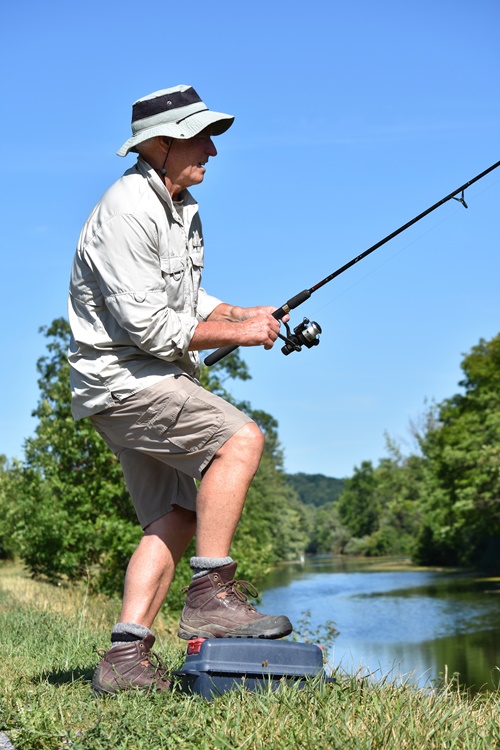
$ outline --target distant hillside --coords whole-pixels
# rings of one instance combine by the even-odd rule
[[[319,474],[313,474],[298,473],[285,475],[287,483],[294,488],[303,504],[313,505],[317,507],[324,505],[337,499],[341,493],[344,487],[344,480],[334,478]]]

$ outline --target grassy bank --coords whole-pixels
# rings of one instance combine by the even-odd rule
[[[53,750],[65,748],[95,750],[225,750],[238,748],[284,750],[355,749],[442,750],[446,748],[500,748],[500,692],[468,697],[452,683],[428,693],[406,685],[370,684],[364,679],[337,674],[337,683],[324,686],[313,681],[301,692],[287,685],[277,693],[251,694],[241,691],[226,694],[209,703],[196,696],[190,698],[179,691],[167,696],[156,695],[149,698],[133,693],[102,700],[92,698],[89,683],[97,658],[95,647],[107,647],[110,627],[115,620],[120,603],[87,596],[84,585],[80,589],[57,587],[32,581],[17,566],[9,564],[0,567],[0,731],[7,732],[16,750]],[[172,669],[182,665],[186,645],[175,637],[176,623],[164,619],[158,623],[155,649]]]

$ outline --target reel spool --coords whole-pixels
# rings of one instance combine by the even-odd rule
[[[311,348],[319,344],[319,334],[323,333],[320,326],[317,322],[304,318],[302,322],[294,328],[292,333],[288,324],[284,323],[287,333],[286,337],[280,334],[277,335],[286,343],[280,351],[286,356],[295,351],[301,351],[302,347]]]

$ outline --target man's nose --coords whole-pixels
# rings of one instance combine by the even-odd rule
[[[217,150],[213,141],[211,137],[207,139],[206,146],[206,151],[209,156],[215,157],[217,154]]]

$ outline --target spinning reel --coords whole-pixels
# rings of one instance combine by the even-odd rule
[[[319,344],[319,335],[322,331],[320,325],[316,322],[304,318],[301,324],[295,327],[292,334],[288,323],[283,323],[286,329],[287,335],[284,336],[278,332],[278,337],[286,343],[281,350],[285,357],[294,351],[301,351],[302,346],[310,348]]]

